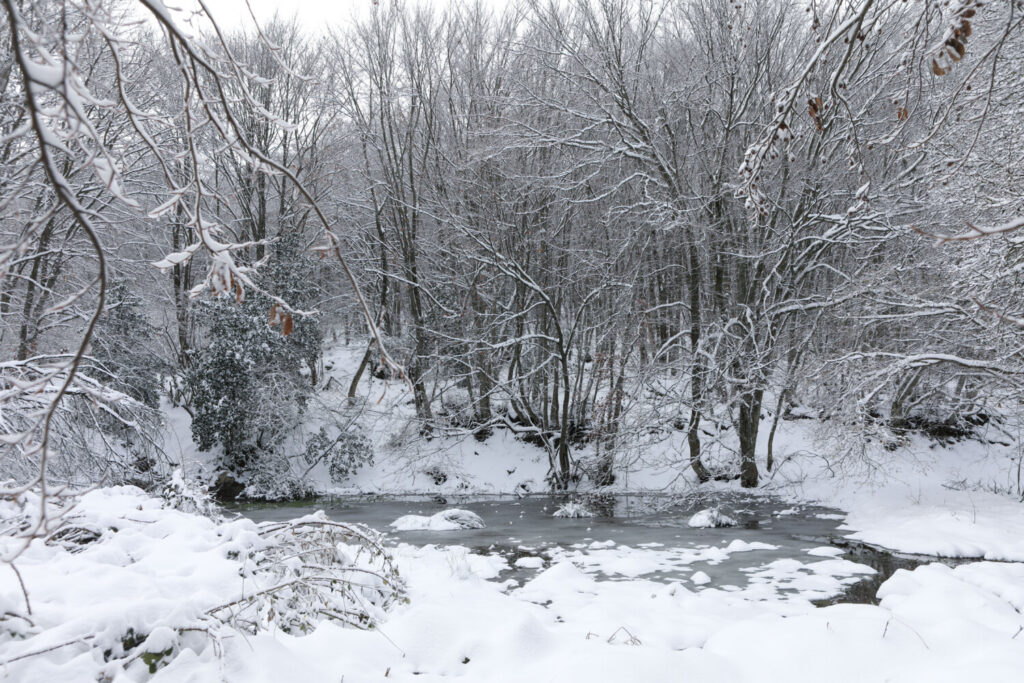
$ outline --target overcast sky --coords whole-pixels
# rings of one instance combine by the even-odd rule
[[[276,10],[286,17],[295,14],[307,25],[314,27],[344,22],[352,17],[355,12],[364,11],[372,5],[372,0],[250,0],[250,4],[258,19],[263,21],[271,17]],[[241,23],[249,19],[249,11],[246,6],[246,0],[208,0],[207,4],[218,23],[225,24]]]
[[[301,21],[311,28],[319,28],[332,24],[343,23],[360,14],[368,11],[373,5],[373,0],[250,0],[251,7],[260,21],[266,20],[274,14],[275,10],[286,16],[297,15]],[[249,20],[249,11],[246,6],[246,0],[207,0],[207,4],[219,24],[226,25],[236,25]],[[450,4],[453,0],[424,0],[425,4],[435,5],[439,7]],[[509,0],[487,0],[487,3],[496,7],[504,5]],[[185,4],[179,0],[165,0],[168,5]],[[378,0],[383,3],[391,0]]]

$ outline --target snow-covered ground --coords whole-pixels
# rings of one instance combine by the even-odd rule
[[[762,470],[762,490],[798,502],[818,502],[847,511],[846,525],[853,538],[909,553],[1024,561],[1024,507],[1010,494],[1024,484],[1024,444],[1008,437],[1006,431],[993,426],[981,429],[980,438],[942,446],[922,436],[903,437],[895,450],[887,450],[880,441],[860,445],[858,435],[846,435],[811,418],[780,422],[774,445],[777,466],[771,474]],[[326,385],[298,438],[326,424],[354,420],[374,445],[375,464],[361,469],[343,483],[332,482],[324,466],[315,467],[308,475],[320,491],[337,494],[361,493],[446,495],[459,494],[519,494],[544,491],[549,464],[546,452],[499,428],[482,443],[469,434],[421,436],[417,431],[409,391],[403,383],[363,376],[355,405],[347,405],[347,386],[363,352],[359,345],[338,345],[325,350]],[[606,490],[613,492],[693,492],[693,478],[685,464],[685,434],[679,432],[636,447],[633,454],[617,463],[615,484]],[[188,418],[183,409],[169,409],[167,449],[190,475],[210,470],[210,455],[197,452],[190,437]],[[735,491],[738,484],[714,482],[701,489]],[[758,453],[766,452],[768,427],[761,430]],[[856,451],[837,457],[848,443],[859,442]]]
[[[706,585],[699,575],[690,583],[607,579],[602,575],[638,576],[660,563],[686,563],[708,558],[664,548],[630,548],[598,543],[585,554],[563,549],[547,553],[546,568],[522,585],[501,578],[510,568],[502,556],[474,554],[461,547],[397,545],[394,557],[408,584],[408,603],[394,606],[376,630],[360,631],[324,621],[306,635],[285,634],[270,613],[267,628],[254,635],[198,617],[260,586],[245,566],[246,550],[258,545],[258,527],[246,519],[222,523],[162,507],[158,501],[131,487],[98,490],[85,496],[76,512],[83,527],[106,529],[100,539],[75,547],[33,545],[16,563],[31,603],[30,616],[14,571],[0,575],[0,598],[5,615],[0,650],[0,676],[9,681],[120,681],[356,682],[385,680],[554,681],[696,680],[701,681],[1017,681],[1024,664],[1024,564],[979,562],[951,568],[935,563],[896,573],[879,589],[880,604],[815,607],[809,600],[834,593],[871,569],[842,558],[837,548],[810,548],[805,557],[753,567],[746,588]],[[751,529],[751,542],[737,541],[718,552],[743,554],[758,547]],[[130,645],[137,657],[129,663],[119,654]],[[199,623],[210,632],[200,635],[186,630]]]
[[[969,441],[940,446],[923,437],[905,437],[893,451],[876,444],[837,458],[836,435],[822,439],[823,424],[807,419],[781,422],[775,441],[776,470],[763,474],[761,492],[791,502],[793,515],[812,502],[843,510],[842,529],[850,538],[902,552],[979,559],[953,568],[937,562],[897,572],[878,589],[878,604],[817,606],[812,602],[837,595],[873,571],[845,557],[842,549],[810,543],[800,554],[766,562],[751,560],[745,585],[726,585],[710,576],[718,558],[754,556],[764,545],[753,528],[721,547],[630,546],[599,538],[585,546],[557,546],[513,560],[453,545],[391,545],[396,564],[407,584],[408,603],[394,604],[374,630],[359,631],[325,619],[307,634],[285,633],[273,608],[261,612],[265,628],[254,634],[207,618],[210,609],[252,595],[260,585],[245,558],[259,545],[259,527],[245,519],[220,523],[168,508],[134,488],[101,489],[84,496],[75,514],[104,533],[81,547],[32,545],[10,568],[0,572],[0,681],[280,682],[437,681],[582,681],[681,680],[708,681],[1018,681],[1024,666],[1024,507],[1013,494],[1021,452],[1018,445]],[[340,485],[320,467],[311,473],[321,490],[334,493],[509,494],[543,490],[548,463],[545,453],[500,429],[482,443],[470,436],[416,434],[407,397],[399,382],[364,381],[354,412],[375,446],[375,462]],[[680,433],[620,462],[612,492],[692,493]],[[168,447],[191,475],[209,467],[209,456],[195,451],[183,411],[170,410]],[[325,406],[341,406],[356,349],[338,348],[326,360],[335,378],[323,399]],[[337,414],[313,411],[307,431],[313,432]],[[700,488],[713,494],[737,491],[736,483],[713,482]],[[677,580],[654,580],[657,571],[686,576]],[[198,621],[208,630],[202,636],[190,630]]]

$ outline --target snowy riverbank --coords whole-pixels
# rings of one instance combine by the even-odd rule
[[[209,619],[210,610],[267,588],[253,568],[252,551],[261,549],[260,527],[245,519],[220,523],[170,508],[134,488],[100,489],[84,496],[74,514],[76,527],[100,532],[77,543],[34,544],[15,562],[27,593],[12,570],[0,575],[0,598],[5,613],[0,651],[0,680],[71,682],[86,681],[229,682],[429,680],[505,681],[550,680],[622,681],[663,679],[668,671],[680,680],[735,681],[1016,680],[1024,663],[1024,564],[979,562],[952,568],[937,563],[897,572],[878,590],[879,604],[817,607],[810,601],[834,594],[873,570],[843,558],[841,549],[808,546],[796,557],[750,566],[747,586],[722,586],[696,570],[687,581],[651,581],[642,575],[661,566],[686,567],[759,548],[757,529],[737,530],[744,537],[724,547],[688,550],[597,541],[586,549],[550,548],[523,584],[504,578],[514,572],[505,556],[469,552],[465,547],[399,544],[391,550],[410,599],[381,614],[378,629],[361,632],[324,619],[307,635],[284,633],[274,611],[263,613],[263,628],[253,636],[235,622]],[[982,497],[975,525],[950,517],[970,531],[974,547],[1016,551],[1016,526],[985,523],[1016,509],[992,506]],[[894,503],[886,518],[895,544],[905,542],[916,525],[943,539],[947,521],[915,510],[900,518],[893,487],[882,488]],[[346,566],[354,552],[343,549],[336,560]],[[884,527],[855,532],[870,539]]]
[[[1007,435],[1010,425],[978,427],[975,439],[942,444],[914,433],[889,443],[867,441],[834,425],[804,418],[780,421],[774,440],[775,469],[769,473],[763,461],[769,429],[761,429],[758,451],[761,455],[762,485],[755,490],[801,503],[819,503],[843,509],[852,538],[909,553],[1024,561],[1024,505],[1017,503],[1024,449]],[[545,492],[549,463],[545,451],[504,429],[496,429],[482,442],[470,434],[435,434],[427,439],[417,433],[408,389],[402,382],[365,376],[353,405],[346,398],[348,382],[362,355],[357,346],[336,345],[326,350],[324,389],[299,435],[313,433],[344,409],[346,417],[373,444],[374,462],[355,471],[341,484],[332,481],[324,464],[310,468],[303,476],[320,493],[339,495],[360,494],[446,496],[481,494],[517,495]],[[601,489],[613,494],[644,493],[684,495],[739,491],[737,482],[713,482],[697,487],[686,463],[685,432],[671,430],[654,434],[630,447],[616,460],[614,485]],[[191,476],[210,475],[214,454],[198,452],[192,440],[185,410],[166,407],[168,428],[164,446]],[[726,466],[734,457],[727,432],[704,453],[712,465]],[[586,446],[573,454],[584,459],[592,455]],[[581,491],[591,486],[584,480]]]
[[[873,572],[841,549],[808,542],[784,557],[760,561],[755,550],[768,547],[756,528],[736,528],[730,541],[707,545],[642,543],[594,536],[588,545],[559,544],[515,559],[494,551],[471,550],[454,540],[442,545],[390,541],[389,549],[406,586],[408,601],[377,611],[378,628],[361,632],[318,617],[308,633],[283,631],[276,609],[263,608],[259,631],[210,617],[210,610],[272,588],[246,558],[261,552],[260,527],[247,519],[219,522],[170,508],[134,488],[99,489],[82,497],[75,523],[99,532],[81,543],[33,544],[0,579],[0,680],[277,683],[283,681],[528,681],[696,680],[701,681],[1016,681],[1024,664],[1024,509],[1014,494],[1018,447],[987,438],[941,445],[919,436],[903,437],[897,445],[865,444],[855,453],[839,454],[842,439],[814,420],[781,421],[775,440],[776,466],[754,493],[788,501],[793,516],[813,502],[842,510],[840,534],[899,552],[986,560],[956,566],[932,563],[895,573],[879,587],[876,604],[815,606]],[[321,466],[308,473],[320,491],[336,494],[417,494],[431,498],[544,491],[548,462],[544,451],[499,428],[483,442],[469,436],[436,434],[428,439],[408,432],[410,408],[401,385],[373,379],[361,385],[357,421],[374,445],[375,461],[338,486]],[[666,433],[637,446],[617,463],[611,494],[653,493],[709,499],[741,492],[736,482],[713,482],[697,488],[685,466],[683,433]],[[191,475],[209,470],[210,455],[196,452],[183,411],[170,411],[168,446]],[[348,350],[336,350],[330,360],[341,374],[325,391],[324,405],[341,405]],[[712,579],[716,560],[744,561],[744,586]],[[681,578],[653,579],[656,572],[675,572]],[[725,447],[708,457],[728,460]],[[354,552],[338,555],[344,569]],[[306,432],[318,429],[316,410]]]

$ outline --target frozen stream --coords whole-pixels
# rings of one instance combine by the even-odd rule
[[[692,499],[686,502],[655,496],[617,496],[601,506],[589,505],[598,515],[591,518],[566,519],[551,516],[560,504],[556,497],[450,497],[444,502],[423,497],[353,497],[326,499],[312,503],[278,505],[254,504],[237,506],[235,510],[257,521],[286,520],[322,509],[336,521],[364,524],[389,533],[390,542],[417,545],[459,546],[481,555],[500,555],[509,564],[494,577],[500,581],[514,580],[519,586],[556,562],[566,560],[603,580],[645,579],[733,591],[750,591],[780,595],[799,593],[804,597],[822,601],[873,602],[877,586],[897,569],[915,567],[926,559],[900,556],[859,546],[838,548],[829,544],[845,545],[839,527],[844,517],[839,511],[819,506],[798,505],[766,498],[734,495],[715,499],[721,510],[738,521],[738,526],[725,528],[689,528],[688,521],[695,512],[709,506],[711,502]],[[449,531],[393,531],[388,525],[407,514],[427,516],[455,507],[475,512],[484,520],[486,528]]]

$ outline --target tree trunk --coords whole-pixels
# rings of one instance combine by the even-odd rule
[[[689,297],[691,322],[690,341],[692,361],[691,378],[691,412],[687,438],[690,455],[690,465],[701,484],[710,480],[710,474],[701,461],[701,446],[699,432],[701,417],[699,406],[703,398],[704,371],[704,362],[699,350],[701,331],[700,274],[699,255],[695,244],[691,242],[689,253]]]
[[[782,389],[779,395],[768,438],[766,456],[766,468],[768,472],[772,471],[774,464],[773,447],[774,439],[781,416],[785,406],[785,401],[787,393],[787,389]]]
[[[347,397],[350,404],[354,401],[358,384],[372,356],[372,350],[374,343],[372,339],[368,345],[363,357],[351,381],[348,391]]]
[[[745,488],[752,488],[757,486],[759,477],[756,461],[756,443],[760,419],[761,402],[763,394],[762,388],[746,391],[740,399],[738,427],[739,436],[741,461],[740,468],[740,476],[741,486]]]

